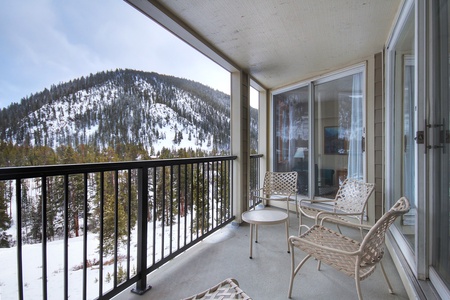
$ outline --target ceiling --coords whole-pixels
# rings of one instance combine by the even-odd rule
[[[342,67],[361,62],[383,50],[388,38],[402,0],[282,0],[278,1],[260,0],[125,0],[132,5],[229,70],[238,69],[246,71],[264,88],[275,89],[313,77]]]

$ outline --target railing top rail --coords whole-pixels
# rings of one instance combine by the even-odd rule
[[[165,159],[159,159],[140,161],[116,162],[93,163],[79,164],[46,165],[44,166],[32,166],[14,167],[0,168],[0,180],[5,180],[31,178],[46,176],[52,176],[74,174],[91,173],[109,171],[146,168],[166,166],[177,165],[181,165],[197,163],[231,160],[237,159],[237,156],[210,156],[208,157],[185,158]]]

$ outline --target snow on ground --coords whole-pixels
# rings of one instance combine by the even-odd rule
[[[42,244],[22,245],[24,299],[42,299]],[[48,299],[64,299],[64,240],[47,242],[47,279]],[[10,248],[0,248],[0,300],[18,299],[17,251],[17,247]],[[82,267],[83,259],[83,236],[69,239],[68,253],[69,260],[68,264],[69,298],[80,299],[83,291],[83,271]],[[99,293],[99,266],[95,265],[87,268],[87,277],[88,299],[96,298]],[[88,233],[87,242],[87,261],[99,261],[98,246],[98,235]],[[113,288],[113,281],[114,263],[103,266],[103,291],[107,291]],[[136,269],[137,235],[135,229],[131,235],[130,252],[130,277]],[[160,260],[162,249],[161,241],[162,229],[161,223],[157,222],[155,253],[156,261]],[[153,239],[153,222],[148,222],[148,266],[152,261],[153,247],[151,243]],[[167,256],[169,252],[169,238],[170,226],[164,226],[165,238],[164,252]],[[178,224],[174,223],[172,227],[173,235],[173,252],[177,249]],[[126,256],[126,247],[120,247],[119,256]],[[184,233],[184,218],[180,219],[180,232]],[[127,265],[126,259],[118,263],[126,270]],[[104,263],[113,258],[112,256],[104,259]],[[108,272],[111,276],[111,280],[107,283]],[[190,234],[188,230],[187,235],[189,240]],[[190,221],[189,215],[186,220]]]

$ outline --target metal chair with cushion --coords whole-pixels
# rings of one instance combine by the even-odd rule
[[[360,225],[354,224],[349,226],[357,228],[362,226],[370,230],[361,242],[352,239],[340,233],[327,228],[322,225],[329,216],[324,216],[320,225],[316,224],[303,234],[299,236],[290,236],[289,241],[291,252],[291,275],[288,293],[288,297],[291,298],[294,277],[307,260],[312,257],[338,270],[351,277],[355,278],[356,288],[359,299],[362,299],[360,281],[365,279],[373,273],[377,264],[379,263],[390,292],[393,293],[391,285],[385,272],[381,261],[384,255],[384,251],[385,235],[388,229],[398,216],[402,215],[409,211],[410,207],[409,201],[403,196],[395,203],[393,207],[380,218],[374,226]],[[295,267],[294,258],[294,248],[298,248],[306,253],[306,257]]]
[[[303,217],[320,220],[323,214],[327,214],[327,221],[339,224],[350,224],[355,223],[362,224],[365,210],[367,202],[374,189],[375,184],[371,183],[367,183],[354,179],[346,179],[339,188],[337,193],[334,199],[315,200],[305,199],[301,199],[298,204],[298,211],[300,212],[299,229],[299,236],[301,233],[302,227],[307,227],[303,222]],[[333,206],[329,209],[316,207],[314,204],[324,204],[329,202]]]

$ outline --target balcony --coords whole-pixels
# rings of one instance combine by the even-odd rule
[[[237,279],[244,290],[254,299],[286,299],[290,269],[290,258],[284,237],[284,225],[260,226],[259,244],[254,247],[253,259],[249,259],[249,225],[235,223],[234,206],[239,204],[240,199],[233,199],[233,156],[115,163],[8,168],[3,168],[0,176],[1,188],[9,188],[15,203],[16,244],[13,248],[15,263],[8,262],[8,275],[3,268],[2,274],[14,278],[6,283],[1,279],[1,295],[7,299],[72,299],[177,299],[198,293],[229,277]],[[357,297],[353,281],[325,266],[318,272],[314,263],[309,263],[295,279],[293,298],[322,298],[337,295],[345,299]],[[361,284],[365,298],[408,299],[407,294],[388,254],[385,265],[397,295],[389,295],[381,274],[374,274]],[[30,196],[39,207],[35,210],[41,223],[31,236],[29,224],[24,220],[29,213]],[[250,161],[250,186],[258,187],[259,161],[260,155],[252,155]],[[52,204],[57,199],[62,200],[57,208],[61,213],[59,233],[53,233]],[[292,213],[290,217],[290,235],[296,235],[298,226],[298,218]],[[32,278],[28,275],[38,269],[40,274]],[[58,252],[53,249],[53,241],[59,242]],[[51,267],[58,260],[61,266],[55,270]],[[359,231],[346,233],[359,238]],[[96,233],[91,232],[95,224],[99,224]],[[35,262],[37,267],[32,270],[30,262]],[[97,210],[91,209],[95,200]],[[30,252],[31,243],[35,250]],[[296,257],[303,255],[298,251]]]
[[[133,295],[129,290],[122,293],[114,299],[120,300],[125,299],[135,300],[146,299],[179,299],[196,294],[209,288],[226,278],[231,277],[237,279],[242,289],[251,297],[256,300],[273,299],[287,299],[290,271],[290,255],[286,250],[286,243],[284,237],[284,224],[268,226],[260,226],[258,243],[253,248],[253,259],[249,259],[249,225],[242,222],[240,226],[229,224],[170,262],[147,276],[148,282],[153,288],[143,296]],[[357,299],[354,280],[325,265],[321,266],[321,271],[317,271],[315,260],[309,260],[295,279],[292,299]],[[376,270],[374,274],[365,280],[361,284],[364,299],[409,299],[398,273],[388,252],[383,262],[395,293],[394,295],[389,294],[380,269]],[[296,235],[298,228],[298,219],[294,213],[290,213],[290,235]],[[360,235],[359,231],[342,228],[343,232],[356,238]],[[299,250],[295,254],[297,263],[304,256]]]

